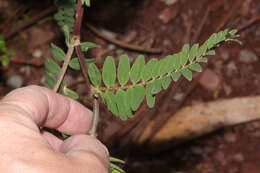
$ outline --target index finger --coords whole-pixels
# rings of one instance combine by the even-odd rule
[[[2,99],[2,102],[15,105],[23,109],[38,126],[42,126],[59,130],[59,131],[70,134],[85,133],[90,129],[92,120],[92,112],[82,105],[74,100],[64,96],[58,94],[46,88],[38,86],[30,86],[14,90]]]

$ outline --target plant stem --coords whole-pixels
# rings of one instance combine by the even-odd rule
[[[99,116],[99,107],[98,96],[93,93],[94,100],[93,109],[93,115],[92,126],[89,132],[89,134],[95,137],[97,136],[97,132],[96,132],[98,124]],[[83,6],[82,5],[81,0],[78,0],[77,5],[77,9],[75,22],[73,34],[79,38],[80,38],[80,34],[81,30],[82,21],[84,10]],[[90,88],[87,66],[86,66],[84,54],[81,49],[80,45],[77,45],[75,48],[80,64],[83,75],[85,79],[87,88],[91,89]]]
[[[70,44],[69,44],[67,52],[65,58],[63,65],[59,74],[57,78],[57,81],[53,89],[53,91],[58,92],[59,88],[61,84],[67,69],[73,53],[74,49],[74,47],[80,44],[79,37],[77,36],[72,36],[70,40]]]
[[[96,132],[97,130],[99,118],[99,107],[98,96],[94,95],[94,104],[93,113],[93,117],[92,126],[89,132],[89,134],[95,137],[97,136],[97,132]]]

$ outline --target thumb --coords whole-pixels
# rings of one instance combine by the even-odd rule
[[[87,172],[92,172],[94,169],[96,173],[107,173],[109,170],[109,154],[107,149],[100,141],[93,137],[88,135],[73,135],[64,141],[62,145],[60,146],[59,151],[64,154],[73,161],[71,162],[76,164],[75,166],[79,164],[79,166],[81,170],[81,172],[83,168]]]

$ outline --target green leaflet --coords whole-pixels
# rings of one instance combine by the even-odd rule
[[[123,169],[116,165],[112,163],[110,163],[110,172],[113,173],[125,173],[125,171]]]
[[[132,113],[130,109],[130,105],[126,105],[125,98],[126,100],[126,94],[123,90],[119,89],[116,94],[116,102],[118,109],[120,118],[123,120],[127,120],[127,118],[132,116]]]
[[[46,85],[50,88],[53,88],[55,86],[56,82],[55,78],[49,73],[47,71],[45,74],[45,81]]]
[[[110,162],[121,163],[121,164],[125,164],[125,161],[122,160],[117,158],[111,157],[109,158]]]
[[[212,56],[210,55],[215,55],[215,50],[211,50],[205,53],[207,54],[204,55],[208,56],[206,55]]]
[[[152,84],[153,86],[152,87],[151,94],[156,94],[162,90],[162,83],[161,79],[156,79]]]
[[[72,58],[69,63],[69,67],[75,70],[80,70],[81,67],[79,62],[78,58]],[[89,64],[97,62],[95,61],[97,60],[93,58],[91,59],[85,59],[85,62],[88,68]]]
[[[128,82],[129,78],[130,67],[129,60],[128,56],[124,54],[125,55],[121,55],[120,58],[118,69],[118,75],[117,73],[118,79],[118,80],[121,86],[125,85]]]
[[[172,81],[171,76],[167,75],[168,76],[164,76],[161,80],[162,86],[164,89],[167,89],[169,86],[171,82]]]
[[[189,58],[188,54],[189,56],[189,44],[185,44],[182,49],[181,53],[180,54],[180,65],[183,66],[187,63],[187,61]]]
[[[192,79],[192,72],[187,68],[183,68],[182,70],[181,68],[181,72],[182,74],[187,80],[191,81]]]
[[[201,46],[200,47],[197,54],[197,58],[198,58],[205,55],[205,54],[207,50],[207,42],[206,42]]]
[[[193,63],[189,65],[188,68],[192,70],[197,72],[201,72],[202,70],[201,65],[196,63]]]
[[[105,61],[103,66],[102,75],[103,81],[106,87],[108,87],[108,88],[114,84],[116,79],[116,68],[114,60],[111,56],[108,56]]]
[[[107,106],[110,111],[115,115],[119,115],[118,109],[116,103],[116,96],[112,93],[109,91],[104,92],[106,93],[101,93],[101,98],[102,96],[103,101]]]
[[[45,61],[45,67],[46,71],[51,73],[55,75],[56,76],[58,76],[60,72],[61,69],[59,65],[57,64],[51,59],[47,57]]]
[[[141,75],[142,80],[145,81],[149,80],[152,76],[152,71],[155,67],[158,61],[157,59],[153,58],[151,59],[150,59],[143,69]]]
[[[51,47],[51,53],[52,55],[56,60],[62,62],[60,61],[64,61],[66,55],[62,49],[58,47],[54,44],[52,42]]]
[[[93,63],[91,63],[88,68],[88,71],[91,82],[94,86],[99,87],[101,83],[101,75],[99,70],[95,64]]]
[[[154,79],[158,77],[159,76],[160,68],[159,69],[161,62],[161,60],[158,60],[156,59],[154,66],[152,70],[152,78]]]
[[[153,85],[152,84],[152,83],[150,83],[146,85],[145,96],[146,94],[146,101],[149,108],[150,108],[154,107],[155,101],[155,95],[154,97],[151,93]]]
[[[132,101],[133,97],[133,93],[134,89],[132,88],[128,88],[126,92],[126,100],[125,98],[126,104],[131,106]]]
[[[162,76],[166,74],[167,73],[172,71],[172,65],[171,63],[173,59],[172,60],[172,55],[169,55],[159,61],[159,76]]]
[[[217,34],[215,33],[211,35],[207,42],[207,45],[208,49],[212,49],[216,44],[217,38]]]
[[[90,7],[90,0],[81,0],[83,6],[84,4],[88,7]]]
[[[134,88],[133,88],[131,100],[131,107],[133,111],[136,111],[142,102],[145,96],[145,90],[144,86],[140,85],[138,86],[137,86]]]
[[[201,62],[206,63],[208,62],[208,59],[204,57],[203,58],[199,58],[197,61],[197,62]]]
[[[141,73],[145,65],[145,59],[143,55],[140,55],[140,57],[139,55],[132,66],[130,73],[130,79],[134,84],[138,82],[141,78]]]
[[[63,89],[63,93],[64,95],[76,100],[77,99],[79,98],[79,95],[74,91],[70,89],[65,86]]]
[[[176,71],[176,72],[171,73],[171,77],[174,82],[175,82],[180,78],[181,74],[181,72],[180,71]]]
[[[84,53],[85,52],[89,49],[96,48],[100,48],[100,46],[94,43],[90,42],[84,42],[80,44],[81,49]]]
[[[62,30],[65,36],[65,40],[67,47],[69,46],[70,38],[70,33],[68,25],[64,25],[62,28]]]
[[[190,50],[189,57],[189,61],[192,62],[195,58],[196,57],[199,45],[200,44],[194,44]]]

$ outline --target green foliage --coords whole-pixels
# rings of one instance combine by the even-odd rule
[[[112,157],[110,157],[110,172],[113,173],[124,173],[125,171],[121,168],[113,163],[117,163],[124,164],[126,163],[122,160]]]
[[[57,12],[54,16],[54,18],[58,23],[58,25],[62,28],[63,28],[64,33],[66,33],[65,36],[67,34],[66,32],[66,28],[63,27],[66,26],[67,26],[70,33],[73,31],[75,19],[74,18],[77,6],[76,0],[55,0],[55,4],[57,8]]]
[[[57,82],[56,79],[59,74],[61,70],[60,65],[54,61],[55,60],[59,62],[63,62],[65,59],[66,55],[64,51],[60,48],[54,44],[51,44],[51,53],[53,57],[53,61],[52,59],[47,57],[45,61],[45,67],[46,71],[45,76],[45,85],[48,87],[53,88]],[[61,94],[62,94],[69,97],[73,99],[77,99],[79,98],[78,94],[74,91],[68,88],[67,87],[66,83],[63,79],[60,89]],[[72,58],[69,63],[69,67],[75,70],[80,70],[80,64],[78,58]],[[89,67],[91,63],[93,65],[88,69],[93,69],[92,67],[94,66],[94,72],[98,73],[99,71],[95,65],[95,59],[85,59],[85,64]],[[98,47],[96,44],[87,42],[88,43],[83,44],[84,50],[87,50],[91,48]],[[97,79],[99,79],[101,83],[101,75],[99,78],[94,74],[91,71],[91,76],[94,76],[98,78],[93,79],[92,83],[94,84]]]
[[[7,67],[8,66],[10,62],[10,58],[11,56],[15,56],[16,53],[12,50],[7,48],[6,45],[5,41],[3,37],[3,36],[0,35],[0,56],[1,64],[5,67]]]
[[[149,107],[153,107],[155,103],[155,94],[159,93],[162,89],[167,89],[172,81],[176,82],[181,76],[190,81],[192,80],[192,72],[201,72],[202,70],[200,63],[205,63],[209,60],[205,56],[214,55],[215,53],[214,48],[218,47],[222,43],[229,40],[236,41],[235,38],[238,37],[234,29],[230,31],[226,30],[214,34],[206,41],[201,45],[195,44],[190,48],[190,44],[185,44],[182,48],[180,52],[172,55],[169,55],[162,59],[158,60],[154,58],[150,59],[146,64],[144,56],[140,55],[133,64],[134,65],[130,66],[128,55],[121,55],[120,57],[118,66],[116,67],[114,60],[111,56],[107,57],[103,66],[102,73],[99,70],[95,64],[89,65],[89,76],[91,81],[95,88],[96,93],[101,95],[104,102],[112,113],[119,116],[123,121],[133,116],[133,114],[141,104],[145,97],[146,98],[146,102]],[[102,80],[105,87],[102,86]],[[118,80],[119,86],[116,83]]]

